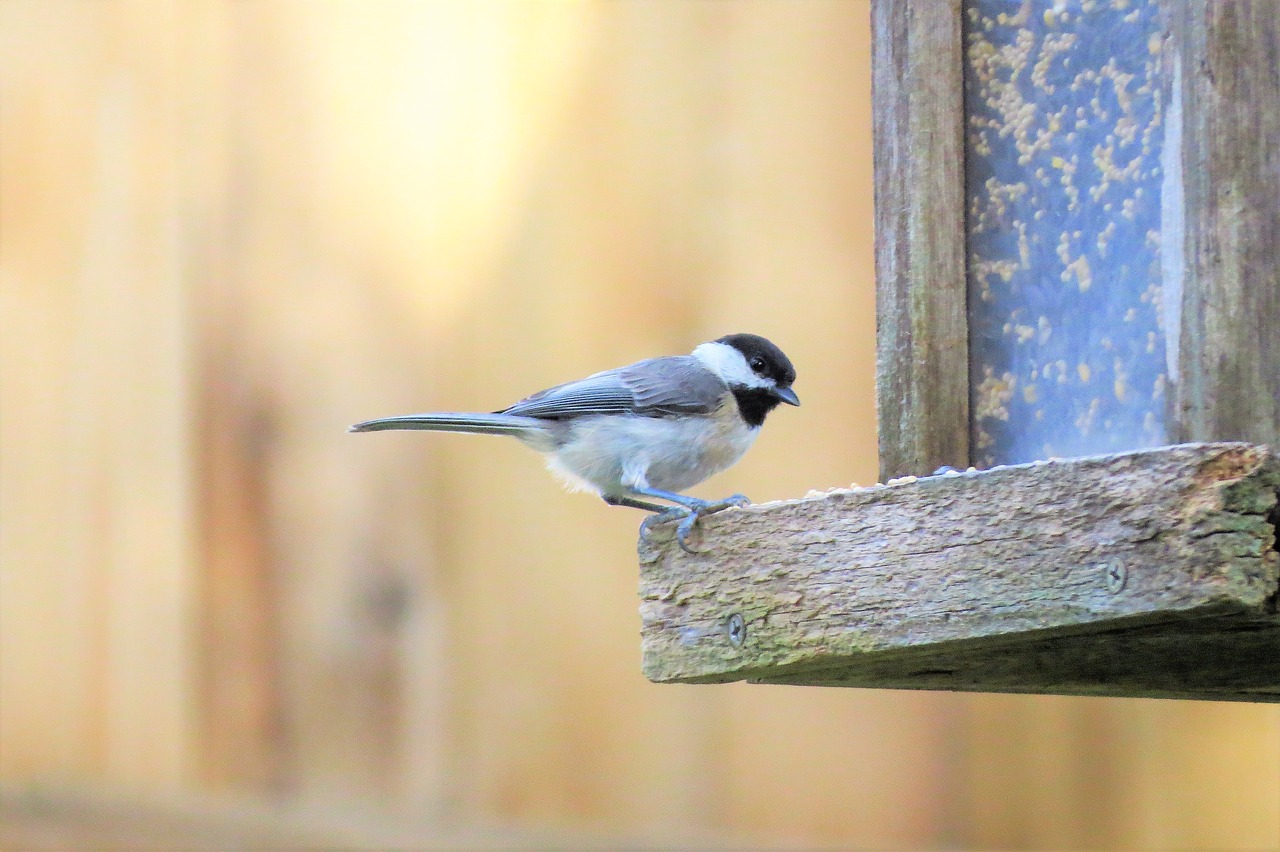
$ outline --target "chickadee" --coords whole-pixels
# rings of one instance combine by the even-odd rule
[[[676,539],[683,550],[694,553],[685,540],[700,516],[750,502],[740,494],[713,503],[678,493],[733,465],[754,442],[768,413],[780,403],[798,406],[800,401],[791,387],[797,375],[788,357],[769,340],[754,334],[731,334],[696,347],[691,354],[649,359],[540,391],[505,409],[492,413],[428,413],[371,420],[353,425],[348,431],[419,430],[509,435],[547,456],[549,468],[577,489],[595,492],[611,505],[632,507],[655,513],[641,527],[645,532],[654,524],[681,518]],[[661,499],[676,505],[664,506],[641,498]]]

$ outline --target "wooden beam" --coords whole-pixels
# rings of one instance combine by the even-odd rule
[[[1115,455],[1038,463],[901,481],[732,510],[702,520],[698,556],[685,555],[670,539],[671,524],[640,543],[643,660],[646,676],[658,682],[750,681],[794,684],[1280,701],[1280,618],[1277,614],[1280,556],[1276,548],[1280,459],[1266,447],[1231,443],[1182,445]]]
[[[1165,290],[1182,319],[1165,325],[1178,337],[1170,343],[1178,359],[1173,375],[1174,434],[1181,440],[1246,440],[1280,447],[1280,228],[1280,22],[1275,0],[1244,0],[1228,3],[1211,0],[1169,2],[1172,20],[1169,135],[1182,141],[1165,178],[1166,210],[1175,214],[1165,222]]]
[[[881,477],[927,473],[944,464],[963,468],[969,464],[968,325],[966,311],[962,37],[960,0],[872,0],[873,100],[877,302],[877,391]]]

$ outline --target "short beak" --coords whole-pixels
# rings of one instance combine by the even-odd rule
[[[773,390],[773,395],[783,402],[793,406],[799,406],[800,402],[798,397],[790,387],[775,387]]]

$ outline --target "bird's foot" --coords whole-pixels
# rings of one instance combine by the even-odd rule
[[[653,528],[668,522],[684,518],[691,511],[683,506],[671,506],[660,512],[648,516],[641,524],[640,531],[646,538]]]
[[[676,532],[676,540],[681,549],[693,556],[701,552],[690,546],[686,539],[702,516],[716,513],[729,508],[742,507],[750,504],[750,500],[742,494],[736,494],[719,501],[704,501],[690,498],[687,505],[671,507],[661,513],[650,516],[641,524],[641,533],[646,536],[653,527],[673,520],[681,520]]]

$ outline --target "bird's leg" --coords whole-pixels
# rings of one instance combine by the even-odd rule
[[[672,508],[658,504],[647,502],[624,496],[616,495],[602,495],[603,500],[610,505],[634,508],[655,513],[663,513]]]
[[[676,534],[678,544],[686,553],[694,554],[699,553],[687,544],[687,537],[701,516],[718,512],[728,508],[748,505],[750,501],[744,495],[736,494],[723,500],[713,502],[658,489],[643,487],[631,487],[632,492],[640,495],[661,499],[678,504],[648,518],[642,524],[641,531],[646,534],[653,526],[681,518]],[[621,504],[632,505],[643,501],[636,500],[631,504]]]
[[[610,505],[634,508],[655,513],[643,521],[641,525],[641,534],[646,536],[651,528],[656,525],[681,518],[689,514],[690,510],[679,506],[668,506],[652,503],[621,495],[602,495],[602,499]]]

